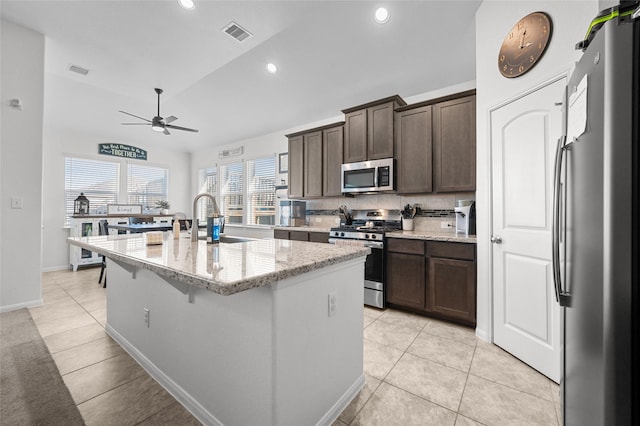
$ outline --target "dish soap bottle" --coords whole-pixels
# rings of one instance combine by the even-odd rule
[[[219,243],[220,239],[220,219],[217,213],[213,213],[212,215],[208,216],[207,221],[207,243],[212,244]]]
[[[181,227],[180,222],[178,219],[174,219],[173,226],[173,237],[174,239],[178,239],[180,235],[180,229]]]

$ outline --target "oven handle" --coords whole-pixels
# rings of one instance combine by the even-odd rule
[[[363,247],[382,249],[384,248],[384,243],[380,241],[363,241]],[[337,244],[338,239],[339,240],[343,240],[354,241],[354,240],[348,239],[333,238],[329,238],[328,243],[331,244]],[[355,240],[356,241],[361,241],[359,240]]]

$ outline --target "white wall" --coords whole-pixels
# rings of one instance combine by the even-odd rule
[[[122,141],[107,140],[91,135],[86,135],[69,132],[62,132],[45,126],[44,141],[44,156],[46,160],[43,166],[44,183],[43,188],[43,203],[44,209],[43,218],[44,232],[42,269],[45,271],[69,268],[69,251],[66,239],[69,235],[69,229],[64,227],[65,214],[64,193],[64,155],[67,154],[93,158],[99,160],[117,160],[117,157],[106,157],[97,154],[99,143],[118,143]],[[190,154],[160,149],[147,142],[132,143],[132,145],[147,150],[147,161],[139,161],[145,164],[167,166],[169,170],[169,189],[168,199],[171,204],[170,212],[183,212],[190,216],[190,195],[187,190],[190,186]],[[120,200],[121,203],[127,203],[127,200]]]
[[[42,252],[42,147],[44,75],[44,35],[6,21],[1,20],[1,83],[2,103],[0,163],[1,210],[0,219],[0,312],[42,303],[40,267]],[[11,209],[11,197],[21,197],[23,204],[23,209]],[[19,98],[23,105],[23,111],[9,107],[9,99]]]
[[[478,278],[477,335],[487,340],[492,340],[492,309],[491,244],[489,240],[491,235],[490,152],[490,144],[489,111],[494,107],[556,76],[569,71],[573,63],[580,58],[581,53],[574,50],[574,45],[583,38],[589,24],[599,10],[597,0],[583,1],[554,1],[538,2],[516,1],[499,1],[485,0],[476,13],[476,72],[477,94],[477,189],[476,193],[477,211],[478,262]],[[505,36],[519,19],[533,11],[544,11],[551,16],[553,23],[553,33],[551,42],[543,58],[530,72],[519,78],[509,79],[502,77],[497,68],[498,51]]]

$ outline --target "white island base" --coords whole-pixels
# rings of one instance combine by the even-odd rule
[[[107,288],[107,332],[202,423],[216,425],[330,425],[363,387],[363,280],[364,257],[309,272],[268,285],[226,296],[195,286],[163,277],[146,269],[108,259],[109,284]],[[335,311],[330,315],[329,294],[335,295]],[[148,326],[145,322],[145,308],[148,312]]]

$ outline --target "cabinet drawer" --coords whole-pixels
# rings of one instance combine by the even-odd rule
[[[274,229],[274,238],[277,239],[282,239],[289,240],[289,231],[287,230],[278,229]]]
[[[427,255],[430,257],[440,257],[465,260],[475,261],[475,244],[463,243],[437,242],[428,241],[427,244]]]
[[[290,231],[289,234],[289,240],[305,241],[309,241],[309,232],[305,231]]]
[[[324,243],[328,243],[329,235],[328,233],[322,232],[309,232],[309,241],[312,242]]]
[[[410,254],[425,255],[425,242],[421,240],[413,240],[405,239],[389,238],[386,242],[386,248],[388,252],[394,252]]]

